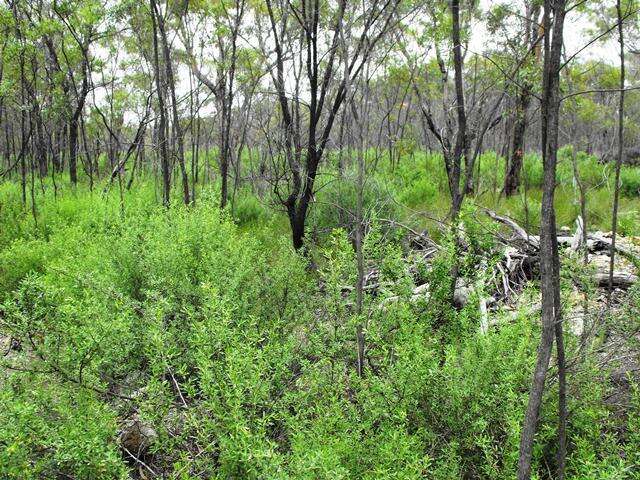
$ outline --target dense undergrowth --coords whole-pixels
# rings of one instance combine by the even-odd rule
[[[444,219],[449,212],[450,204],[447,179],[443,168],[441,155],[421,152],[405,156],[395,165],[391,166],[384,155],[371,151],[367,156],[372,172],[366,177],[365,202],[377,217],[401,219],[428,229],[433,236],[437,236],[440,229],[439,220]],[[542,164],[538,155],[532,154],[525,157],[520,193],[506,198],[502,193],[505,170],[504,159],[490,152],[479,156],[476,171],[476,182],[474,193],[469,196],[468,202],[511,216],[532,233],[539,229],[543,178]],[[590,229],[611,230],[611,209],[614,181],[614,163],[600,163],[596,156],[576,151],[577,176],[586,189],[586,207]],[[346,171],[344,181],[335,181],[335,174],[325,174],[318,182],[322,184],[315,209],[313,226],[348,225],[353,216],[356,200],[355,173]],[[580,213],[580,198],[573,165],[571,146],[560,149],[557,179],[558,183],[555,200],[557,223],[561,226],[573,227],[574,221]],[[623,166],[621,174],[621,195],[619,219],[619,231],[625,235],[640,235],[640,167]]]
[[[446,299],[452,255],[445,236],[440,239],[444,247],[430,268],[419,273],[432,286],[430,302],[407,301],[416,280],[398,238],[386,234],[383,220],[373,221],[365,248],[367,262],[380,266],[382,293],[366,296],[363,316],[354,315],[354,294],[343,287],[355,284],[355,256],[346,231],[331,228],[350,219],[336,220],[330,194],[348,207],[354,192],[344,185],[328,187],[317,199],[311,231],[326,232],[312,253],[319,269],[310,272],[306,260],[292,251],[282,218],[246,192],[240,192],[233,212],[219,213],[215,189],[200,190],[196,207],[158,207],[153,184],[140,183],[121,200],[116,189],[106,194],[85,190],[40,197],[35,223],[30,210],[21,210],[19,185],[7,183],[0,186],[0,336],[12,347],[3,358],[0,374],[0,477],[11,479],[119,479],[155,474],[178,479],[391,479],[514,478],[520,430],[539,334],[537,313],[525,309],[510,317],[485,335],[478,335],[479,315],[475,305],[453,310]],[[605,401],[611,391],[599,363],[585,360],[570,373],[569,479],[639,479],[640,425],[636,408],[628,415],[615,414]],[[386,185],[371,179],[368,207],[381,220],[399,215],[399,202],[417,209],[446,204],[446,199],[407,162],[397,166]],[[554,382],[550,382],[535,451],[536,478],[544,478],[553,470],[556,420]],[[120,446],[119,431],[134,416],[157,433],[138,465]],[[478,255],[490,248],[492,237],[474,226],[476,212],[470,201],[464,214],[471,247],[462,262],[463,272],[473,280]],[[360,321],[366,326],[367,361],[364,378],[357,377],[355,330]],[[534,194],[537,168],[528,161],[527,172]],[[383,192],[393,188],[400,199],[388,202]],[[569,354],[576,355],[577,339],[569,337]],[[384,298],[397,295],[401,300],[380,306]],[[631,402],[640,408],[640,395],[634,389]],[[522,297],[536,297],[535,284]],[[628,196],[628,213],[638,199]],[[504,208],[518,209],[518,198]],[[432,161],[426,155],[412,165]]]

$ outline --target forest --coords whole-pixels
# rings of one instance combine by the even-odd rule
[[[640,480],[640,2],[636,0],[0,0],[0,478],[9,480],[394,479]]]

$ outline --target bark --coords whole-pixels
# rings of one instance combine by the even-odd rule
[[[526,115],[531,96],[529,89],[525,87],[522,91],[516,102],[515,113],[515,117],[513,129],[511,151],[511,157],[505,179],[504,190],[505,196],[511,196],[516,193],[521,182],[520,176],[523,164],[524,156],[524,144],[526,128]]]
[[[451,6],[455,93],[456,99],[455,105],[457,116],[457,131],[454,150],[449,159],[447,168],[451,195],[451,230],[455,251],[451,274],[450,303],[455,306],[455,292],[459,270],[459,262],[461,247],[458,220],[465,194],[470,191],[472,186],[469,182],[472,168],[472,160],[469,155],[467,132],[467,123],[463,82],[463,60],[461,48],[460,29],[460,0],[451,0]],[[463,186],[460,185],[460,181],[463,155],[467,177]]]
[[[76,185],[78,177],[77,176],[77,163],[78,141],[79,124],[77,118],[72,118],[69,124],[69,178],[72,185]]]
[[[566,0],[557,0],[553,3],[549,0],[544,1],[544,55],[541,146],[543,154],[544,177],[543,194],[541,213],[541,251],[550,254],[543,254],[540,259],[542,304],[542,331],[534,374],[521,434],[517,478],[521,480],[528,480],[531,475],[531,463],[533,447],[544,390],[545,382],[555,334],[559,344],[559,361],[563,361],[562,334],[559,298],[559,265],[554,202],[557,157],[560,97],[559,85],[560,60],[562,48],[565,7]],[[560,407],[558,475],[561,479],[564,475],[564,463],[566,406],[564,402],[564,386],[560,386]],[[553,35],[551,36],[551,17],[553,13]],[[559,365],[559,369],[564,372],[564,365]],[[564,377],[562,373],[559,380],[563,383]]]
[[[612,217],[612,233],[610,253],[609,280],[607,299],[607,305],[611,306],[612,293],[614,285],[614,269],[616,246],[617,227],[620,184],[620,173],[623,160],[624,146],[624,116],[625,88],[625,66],[623,18],[621,4],[621,0],[616,0],[616,9],[618,25],[618,34],[620,61],[620,79],[619,87],[620,89],[618,111],[618,146],[615,173],[615,180],[614,195]]]
[[[168,207],[170,203],[170,172],[166,138],[167,127],[166,126],[166,109],[164,95],[164,83],[161,76],[156,15],[156,7],[155,0],[150,0],[150,6],[153,34],[153,49],[154,51],[153,64],[158,100],[159,119],[157,131],[157,141],[159,148],[163,185],[162,196],[163,206]]]
[[[226,98],[222,100],[223,104],[221,115],[222,119],[221,124],[221,136],[220,159],[221,190],[220,207],[222,210],[226,207],[228,196],[228,183],[230,155],[229,138],[229,133],[226,127],[227,121],[227,117],[231,115],[227,110],[227,101]]]
[[[155,14],[157,26],[157,30],[160,35],[160,39],[162,46],[164,64],[166,71],[166,83],[168,87],[171,99],[173,122],[177,146],[177,158],[180,169],[183,193],[183,200],[186,206],[190,203],[189,183],[184,156],[184,136],[177,105],[177,99],[175,91],[175,81],[173,71],[172,61],[163,18],[158,9],[154,0],[152,0],[154,11],[151,16]]]
[[[199,105],[195,106],[198,108],[197,120],[194,119],[195,116],[194,103],[193,73],[189,71],[189,104],[190,122],[189,126],[191,154],[191,200],[193,204],[195,204],[196,198],[196,186],[195,173],[197,160],[196,151],[196,145],[198,140],[194,132],[194,125],[199,122]]]
[[[464,191],[460,190],[461,162],[462,155],[468,165],[471,161],[468,154],[467,123],[463,82],[463,60],[461,48],[460,27],[460,0],[452,0],[451,4],[452,26],[453,55],[454,65],[454,79],[456,100],[455,104],[457,116],[458,127],[455,143],[453,157],[450,162],[450,168],[452,172],[450,180],[452,199],[452,212],[451,217],[454,230],[457,231],[457,219],[462,204],[464,192],[467,190],[465,184]]]

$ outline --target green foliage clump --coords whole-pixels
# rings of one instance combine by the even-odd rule
[[[336,179],[323,177],[318,179],[319,184],[327,183],[316,193],[316,200],[311,210],[308,225],[309,230],[315,233],[328,233],[335,228],[342,228],[350,231],[354,230],[358,190],[357,185],[355,167],[344,172],[342,178]],[[363,203],[364,215],[368,218],[375,217],[389,219],[396,217],[396,207],[384,184],[373,178],[368,178],[363,189]]]
[[[4,386],[0,391],[0,412],[4,421],[0,430],[0,472],[2,478],[20,480],[57,478],[62,474],[73,474],[74,478],[90,480],[94,479],[110,480],[128,478],[127,471],[115,442],[116,434],[116,420],[113,410],[98,400],[91,393],[81,389],[70,389],[65,385],[37,375],[29,374],[29,379],[12,379],[11,386]]]
[[[203,409],[218,418],[203,433],[199,424],[179,438],[208,442],[212,435],[237,446],[246,441],[246,451],[234,450],[222,472],[246,478],[256,464],[249,459],[261,444],[266,456],[273,448],[264,431],[268,419],[262,407],[276,388],[286,383],[291,354],[288,340],[295,322],[303,321],[305,313],[293,315],[296,306],[302,305],[299,286],[305,271],[282,239],[279,261],[266,256],[259,242],[243,234],[209,202],[190,209],[131,208],[122,218],[106,209],[95,209],[86,218],[80,205],[69,218],[64,212],[51,226],[46,239],[18,240],[3,252],[2,297],[2,332],[24,347],[12,362],[27,366],[33,375],[12,374],[2,387],[3,404],[12,406],[6,415],[24,423],[20,402],[46,405],[54,391],[61,390],[60,413],[39,417],[44,429],[30,438],[30,447],[16,451],[15,443],[7,444],[3,454],[10,458],[0,468],[0,477],[20,471],[20,466],[36,462],[42,472],[59,470],[78,478],[115,478],[113,472],[127,469],[118,451],[114,418],[125,413],[110,401],[134,394],[140,399],[136,409],[162,433],[163,416],[174,402],[169,375],[179,378],[188,399],[195,399],[192,419],[201,419]],[[56,440],[60,428],[77,428],[72,414],[76,404],[88,414],[98,408],[84,438]],[[180,452],[187,446],[163,435],[154,449]],[[59,457],[93,445],[103,445],[91,453],[78,451],[78,458],[60,464]],[[215,454],[225,466],[225,452],[233,451],[220,444]],[[84,464],[82,455],[96,462],[95,470]],[[6,438],[13,438],[19,428],[2,431]],[[50,377],[57,380],[53,386],[44,380]],[[81,205],[89,200],[81,197],[75,201]],[[104,432],[99,437],[92,433],[94,429]],[[81,447],[72,447],[74,441],[81,442]],[[103,417],[109,428],[100,425]]]
[[[621,170],[620,185],[620,191],[621,195],[632,198],[636,198],[640,196],[640,168],[625,168]]]
[[[251,224],[266,220],[270,217],[270,214],[268,206],[263,204],[257,197],[249,192],[240,192],[233,204],[232,212],[234,220],[241,225]]]

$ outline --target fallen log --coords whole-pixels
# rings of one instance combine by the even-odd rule
[[[597,233],[588,234],[588,239],[593,240],[593,249],[605,250],[608,252],[611,250],[612,240],[606,237],[600,232],[595,232]],[[635,263],[639,263],[640,259],[638,255],[634,252],[627,248],[616,243],[615,249],[616,253],[618,253],[624,256],[630,260]]]
[[[634,285],[638,280],[638,276],[630,273],[624,272],[614,272],[613,277],[613,286],[617,288],[623,289],[627,289]],[[599,287],[605,288],[609,286],[609,272],[596,272],[594,275],[594,279]]]
[[[490,210],[485,209],[485,213],[491,218],[499,223],[509,227],[515,235],[529,246],[536,250],[540,249],[540,238],[536,235],[531,235],[522,227],[512,219],[508,217],[500,215]],[[587,233],[587,248],[589,252],[610,250],[612,241],[601,232]],[[577,222],[577,229],[575,235],[561,235],[557,236],[557,241],[560,246],[570,247],[574,250],[580,246],[579,238],[582,238],[584,225],[580,216]],[[616,243],[615,251],[636,263],[640,263],[640,254],[634,252],[630,249]]]
[[[531,235],[522,227],[513,220],[507,217],[500,215],[493,211],[485,209],[486,214],[491,218],[496,221],[504,225],[509,227],[516,235],[520,239],[535,249],[539,249],[540,245],[539,237],[537,236]]]
[[[540,240],[538,236],[528,234],[525,229],[512,219],[498,214],[490,210],[485,210],[486,214],[494,220],[509,227],[518,239],[524,242],[527,249],[538,252],[540,248]],[[593,254],[602,254],[609,255],[613,242],[601,232],[595,232],[586,234],[587,241],[586,245],[587,251]],[[527,258],[533,258],[526,252],[520,252],[512,246],[505,250],[505,261],[506,271],[502,271],[498,263],[497,267],[501,274],[504,293],[507,297],[510,289],[509,284],[510,277],[509,273],[514,271],[514,263],[513,259],[515,255],[523,256]],[[584,222],[578,217],[575,235],[563,235],[557,237],[558,245],[575,250],[583,246],[582,242],[584,238]],[[613,286],[618,288],[627,289],[638,281],[638,276],[630,272],[616,269],[613,273]],[[614,250],[637,265],[640,261],[640,255],[617,242]],[[599,268],[593,275],[594,282],[600,287],[607,287],[609,283],[609,272]]]

